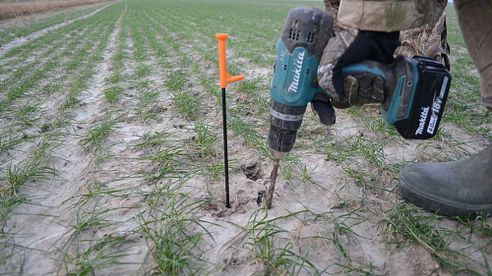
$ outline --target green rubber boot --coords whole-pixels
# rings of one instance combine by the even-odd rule
[[[400,174],[400,183],[399,187],[401,195],[408,201],[427,210],[436,212],[441,215],[450,216],[455,216],[474,217],[477,213],[492,214],[492,144],[483,151],[466,159],[456,161],[440,163],[419,163],[410,165],[404,168]]]

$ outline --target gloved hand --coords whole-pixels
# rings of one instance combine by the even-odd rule
[[[324,93],[316,93],[311,103],[311,107],[313,112],[318,116],[321,123],[328,126],[331,125],[335,124],[336,120],[335,110],[334,109],[332,105],[329,97],[328,94]]]
[[[358,31],[351,29],[344,29],[336,33],[335,37],[331,38],[324,50],[318,71],[318,83],[327,93],[332,100],[332,104],[338,108],[345,108],[355,105],[362,105],[370,103],[380,103],[384,100],[383,84],[383,80],[372,74],[366,74],[355,76],[348,75],[344,78],[341,71],[343,67],[352,64],[365,60],[372,60],[381,62],[389,65],[394,59],[393,54],[395,50],[399,45],[399,32],[382,32]]]

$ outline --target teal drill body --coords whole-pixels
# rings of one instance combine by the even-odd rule
[[[281,159],[291,150],[295,142],[297,131],[301,125],[307,105],[313,98],[316,93],[324,92],[317,84],[317,71],[322,52],[330,37],[333,23],[332,17],[327,13],[318,9],[309,7],[299,7],[290,10],[279,39],[276,45],[277,55],[271,88],[270,119],[269,143],[274,159]]]
[[[300,107],[305,106],[311,101],[316,93],[323,93],[323,91],[317,84],[317,71],[319,63],[317,57],[302,47],[295,48],[293,52],[289,52],[282,39],[279,39],[276,45],[277,55],[275,69],[271,86],[271,98],[278,103],[290,106]]]

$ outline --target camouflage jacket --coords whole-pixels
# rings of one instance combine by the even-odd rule
[[[393,31],[404,30],[421,26],[428,23],[433,24],[438,20],[447,4],[447,0],[341,0],[339,5],[338,16],[339,24],[362,30],[379,31]],[[331,0],[325,0],[325,2],[333,2],[337,5],[339,1]]]

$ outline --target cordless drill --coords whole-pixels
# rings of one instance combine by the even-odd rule
[[[277,55],[271,87],[270,120],[269,144],[274,160],[280,160],[293,148],[298,130],[301,126],[304,114],[308,103],[312,101],[316,93],[326,93],[317,85],[317,71],[321,54],[329,39],[333,21],[327,13],[315,8],[301,7],[290,10],[281,35],[276,45]],[[382,106],[382,114],[388,123],[394,126],[403,137],[410,139],[427,139],[433,137],[437,132],[444,108],[449,90],[451,78],[450,74],[442,64],[429,58],[421,57],[408,58],[397,57],[393,63],[389,65],[373,61],[365,61],[342,68],[342,77],[352,76],[356,78],[375,77],[383,80],[385,97]]]
[[[317,71],[322,52],[330,37],[333,23],[333,19],[329,14],[318,9],[307,7],[299,7],[290,10],[279,39],[276,45],[277,54],[271,88],[270,118],[271,126],[269,134],[269,144],[274,160],[282,159],[293,148],[296,138],[298,129],[300,128],[307,105],[312,100],[316,93],[326,93],[317,85]]]

